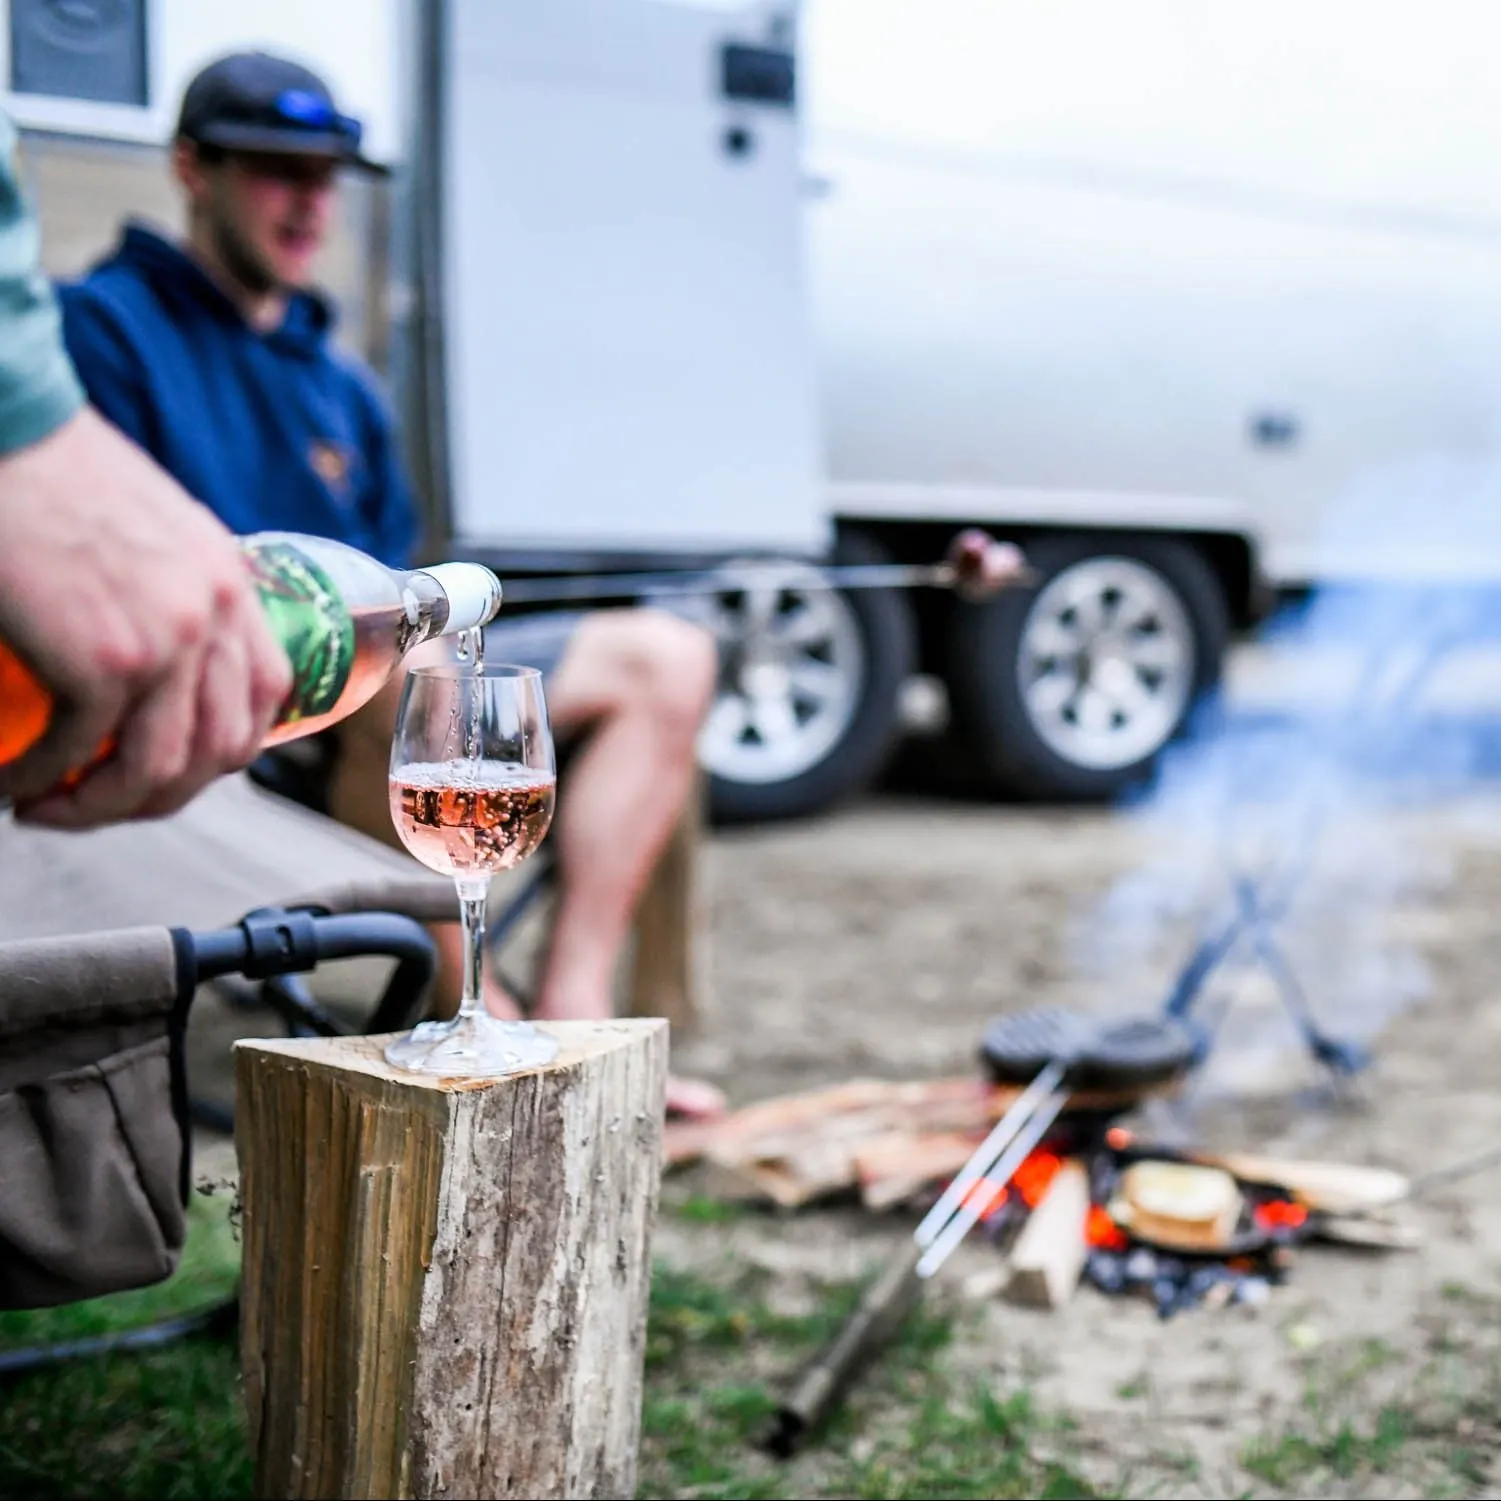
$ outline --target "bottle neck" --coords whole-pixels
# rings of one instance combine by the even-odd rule
[[[449,600],[444,590],[430,574],[422,571],[407,571],[400,576],[401,599],[404,617],[400,632],[399,646],[403,653],[420,643],[445,634],[450,616]]]
[[[496,617],[502,602],[502,588],[494,573],[481,565],[466,563],[447,563],[401,574],[402,597],[405,616],[403,650],[429,639],[478,628]]]

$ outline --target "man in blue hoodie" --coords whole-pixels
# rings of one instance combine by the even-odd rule
[[[262,53],[243,53],[209,64],[185,90],[171,162],[188,207],[187,235],[180,244],[131,224],[114,253],[60,293],[68,348],[92,402],[237,533],[280,528],[335,537],[397,566],[410,566],[417,513],[400,467],[388,416],[367,372],[331,344],[334,310],[309,284],[330,224],[338,169],[363,165],[360,123],[340,112],[323,80],[302,66]],[[552,838],[559,854],[560,898],[536,1005],[541,1018],[609,1015],[615,970],[639,895],[694,786],[696,736],[714,691],[715,653],[707,633],[663,613],[630,609],[563,618],[551,625],[501,621],[488,642],[492,659],[519,660],[547,670],[549,706],[558,734],[579,744]],[[328,803],[335,818],[396,845],[387,802],[387,765],[399,682],[335,730],[337,753]],[[714,1113],[723,1102],[708,1085],[673,1079],[668,1107],[687,1114]],[[451,932],[444,935],[446,990],[457,996],[459,949]],[[496,989],[486,999],[501,1014],[511,1003]]]

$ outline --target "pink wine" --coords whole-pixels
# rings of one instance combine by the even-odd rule
[[[437,636],[463,634],[476,661],[482,648],[482,627],[500,610],[502,590],[499,581],[488,569],[471,563],[439,564],[423,570],[394,570],[355,549],[329,539],[282,533],[259,533],[239,540],[247,568],[272,631],[286,652],[293,671],[292,689],[265,744],[311,734],[347,716],[372,698],[411,648]],[[20,757],[45,733],[53,709],[50,693],[4,643],[0,641],[0,766]],[[99,746],[96,762],[113,754],[112,742]],[[82,767],[66,783],[71,786],[85,773]]]
[[[555,776],[508,762],[481,760],[407,764],[392,773],[389,784],[393,820],[404,846],[429,869],[457,877],[498,871],[516,866],[538,847],[551,824],[555,795]]]

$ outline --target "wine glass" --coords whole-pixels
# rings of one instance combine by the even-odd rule
[[[425,1021],[386,1047],[386,1060],[400,1069],[454,1077],[490,1077],[543,1065],[558,1055],[558,1041],[529,1022],[497,1019],[483,1007],[481,984],[485,912],[489,882],[496,871],[516,866],[539,847],[552,820],[556,781],[554,751],[540,672],[532,668],[464,663],[417,668],[407,674],[392,747],[389,782],[392,816],[403,845],[423,864],[456,880],[465,954],[462,998],[457,1016],[447,1021]]]

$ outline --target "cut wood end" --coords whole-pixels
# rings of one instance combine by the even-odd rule
[[[601,1022],[567,1021],[537,1023],[539,1029],[559,1039],[560,1054],[547,1065],[495,1077],[475,1078],[428,1075],[395,1068],[384,1059],[384,1049],[396,1034],[329,1038],[249,1038],[234,1042],[235,1053],[260,1053],[360,1073],[416,1088],[454,1094],[502,1085],[527,1076],[568,1069],[580,1063],[667,1032],[667,1023],[659,1018],[633,1018]]]

